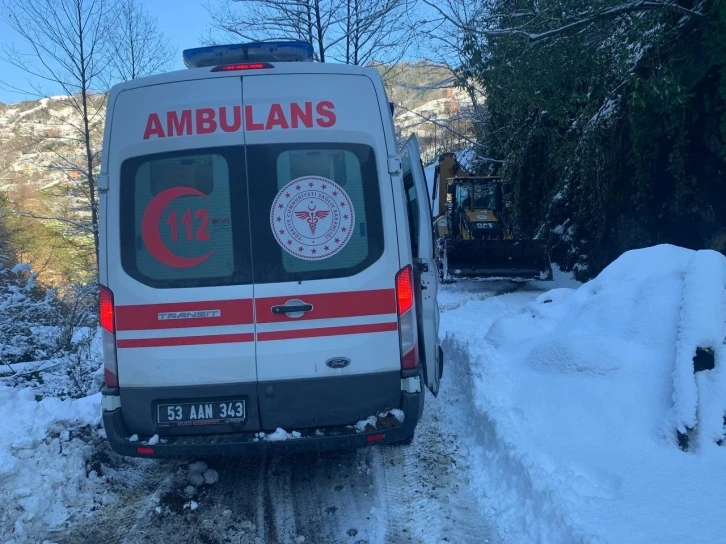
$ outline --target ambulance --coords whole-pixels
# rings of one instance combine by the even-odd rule
[[[439,340],[438,276],[434,259],[432,216],[423,168],[415,135],[398,148],[390,102],[376,68],[315,62],[307,42],[253,42],[184,50],[186,69],[120,83],[110,90],[99,178],[100,312],[104,355],[103,422],[110,447],[120,455],[164,458],[231,455],[270,451],[349,449],[374,445],[410,443],[422,414],[426,389],[437,396],[444,363]]]

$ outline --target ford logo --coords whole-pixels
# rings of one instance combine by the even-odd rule
[[[339,369],[347,367],[351,363],[350,359],[342,357],[335,358],[331,358],[326,361],[326,366],[333,369]]]

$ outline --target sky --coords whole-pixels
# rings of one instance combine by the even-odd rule
[[[206,33],[207,26],[210,21],[209,15],[204,6],[208,3],[204,0],[140,0],[145,9],[152,15],[158,18],[158,27],[169,39],[173,48],[177,48],[174,63],[171,68],[175,70],[185,68],[181,55],[183,49],[201,45],[200,37]],[[27,88],[28,75],[6,62],[0,60],[0,81],[22,88]],[[0,17],[0,46],[15,44],[18,48],[25,47],[21,37],[10,28]],[[38,97],[10,91],[0,86],[0,102],[9,103],[17,102],[27,99],[34,99]],[[55,89],[48,85],[42,88],[49,94],[62,94],[60,89]],[[32,0],[17,0],[21,1],[34,1]]]
[[[217,6],[221,0],[138,0],[150,15],[157,18],[158,29],[170,40],[172,48],[176,50],[170,70],[185,70],[182,58],[182,50],[203,45],[202,36],[207,35],[211,24],[211,18],[205,6]],[[14,30],[7,25],[0,12],[0,102],[11,103],[41,98],[36,94],[19,92],[8,88],[31,89],[38,86],[39,80],[30,76],[23,71],[4,60],[2,51],[4,46],[13,46],[22,51],[27,51],[27,44]],[[41,82],[44,97],[65,94],[60,87],[49,82]],[[425,5],[416,10],[416,16],[426,13]],[[407,56],[407,60],[415,60],[414,56]],[[16,0],[33,2],[38,0]]]

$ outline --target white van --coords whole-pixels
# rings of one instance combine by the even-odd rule
[[[297,41],[188,49],[183,55],[189,69],[117,84],[109,94],[100,177],[100,311],[106,367],[102,409],[107,437],[116,453],[131,456],[169,457],[236,454],[273,448],[325,450],[410,441],[423,409],[425,387],[437,395],[444,359],[438,340],[437,270],[434,261],[430,203],[415,136],[398,151],[390,106],[379,73],[373,68],[312,62],[311,46]],[[374,415],[380,416],[375,429],[355,424]]]

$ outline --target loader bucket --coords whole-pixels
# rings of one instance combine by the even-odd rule
[[[552,270],[545,241],[535,240],[529,240],[470,240],[448,241],[446,251],[446,267],[449,277],[486,278],[495,278],[552,280]]]

